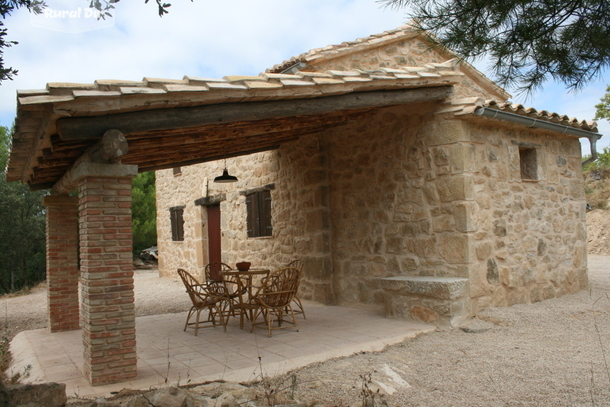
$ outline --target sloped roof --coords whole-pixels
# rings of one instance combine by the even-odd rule
[[[281,73],[294,67],[296,70],[300,70],[310,64],[320,65],[324,61],[352,54],[365,52],[371,49],[397,42],[418,38],[425,43],[430,43],[427,39],[422,36],[421,32],[409,23],[395,29],[357,39],[353,41],[347,41],[340,44],[332,45],[313,49],[284,61],[266,70],[269,73]],[[449,60],[459,61],[461,70],[482,86],[502,99],[507,100],[511,97],[511,95],[470,64],[462,59],[456,54],[447,49],[435,48],[438,53]]]
[[[187,116],[179,125],[149,128],[141,122],[153,121],[162,113],[193,108],[219,108],[229,106],[237,113],[243,108],[274,102],[286,103],[292,100],[318,99],[353,94],[371,94],[376,91],[399,91],[451,87],[462,74],[454,70],[452,64],[431,64],[424,67],[406,67],[402,69],[381,69],[373,71],[352,71],[302,72],[294,75],[267,73],[256,76],[227,76],[222,79],[192,77],[186,76],[181,80],[145,78],[141,81],[99,80],[91,84],[61,83],[49,83],[46,89],[18,91],[16,124],[6,180],[28,182],[32,188],[47,188],[59,179],[82,153],[102,136],[104,132],[82,136],[67,133],[67,128],[76,121],[98,120],[108,130],[114,125],[113,121],[140,114],[148,116],[122,122],[128,129],[129,153],[123,158],[122,163],[139,165],[143,171],[201,162],[277,146],[279,142],[332,124],[332,118],[300,117],[298,104],[289,118],[280,118],[288,134],[283,134],[269,124],[270,117],[253,115],[236,121],[226,121],[189,124]],[[233,133],[245,123],[259,122],[259,133],[255,140],[251,137],[240,144]],[[177,146],[182,143],[201,144],[191,155],[177,153]],[[159,143],[164,138],[165,147],[160,148],[152,142]],[[93,125],[88,124],[83,127],[89,132]],[[248,132],[254,132],[252,125],[248,125]],[[235,145],[226,142],[229,137]]]
[[[226,76],[221,79],[186,76],[181,80],[146,78],[140,81],[98,80],[91,84],[49,83],[45,89],[18,91],[16,124],[7,171],[7,181],[26,181],[32,189],[48,188],[55,184],[87,149],[97,142],[107,130],[118,129],[124,133],[129,145],[129,151],[122,159],[123,164],[134,164],[144,171],[187,165],[276,148],[284,142],[343,123],[351,116],[358,115],[379,107],[431,101],[446,101],[438,110],[465,118],[475,116],[476,108],[485,107],[511,112],[521,116],[535,116],[541,120],[560,123],[586,131],[596,131],[596,124],[508,103],[471,99],[450,99],[453,87],[465,75],[456,68],[456,59],[443,63],[397,69],[389,69],[311,72],[299,71],[293,74],[268,72],[255,76]],[[354,43],[367,44],[407,35],[404,28]],[[310,58],[335,50],[330,48],[311,53]]]
[[[476,115],[478,110],[483,107],[534,119],[541,121],[560,125],[580,130],[596,133],[598,130],[596,121],[579,120],[569,116],[543,110],[538,110],[532,107],[527,107],[521,104],[517,104],[509,102],[500,102],[493,100],[486,100],[482,98],[466,98],[464,99],[454,99],[445,103],[442,108],[437,111],[437,113],[452,113],[457,116]]]

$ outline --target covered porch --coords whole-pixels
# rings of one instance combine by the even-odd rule
[[[48,330],[81,339],[83,345],[74,346],[79,356],[73,362],[93,387],[148,378],[139,359],[147,340],[136,329],[133,298],[131,199],[131,181],[139,172],[167,169],[277,149],[283,144],[303,136],[346,123],[352,118],[381,108],[426,103],[437,105],[453,92],[452,86],[461,75],[452,63],[431,65],[414,73],[407,71],[336,72],[323,75],[264,74],[256,77],[232,76],[220,80],[186,77],[182,80],[162,80],[148,77],[139,82],[99,80],[92,84],[51,83],[43,90],[19,92],[16,126],[6,180],[27,182],[31,189],[51,189],[44,203],[47,208],[47,236]],[[324,296],[328,304],[331,300],[326,289]],[[322,260],[329,268],[329,259]],[[77,189],[78,197],[70,195]]]
[[[225,333],[221,327],[202,329],[196,337],[192,330],[183,331],[186,313],[144,316],[136,318],[137,366],[137,377],[121,383],[92,386],[83,369],[85,365],[81,330],[51,333],[45,329],[21,332],[12,342],[11,349],[14,357],[11,372],[23,372],[27,365],[31,365],[30,376],[24,380],[31,383],[44,382],[66,383],[66,394],[70,396],[105,396],[124,388],[141,389],[176,384],[199,383],[216,380],[237,381],[253,381],[265,376],[273,376],[312,363],[362,352],[380,351],[385,347],[434,330],[434,326],[409,321],[383,318],[383,314],[377,311],[324,305],[306,302],[308,320],[299,319],[299,333],[292,328],[277,331],[270,339],[262,329],[250,334],[249,329],[239,329],[239,319],[231,319]]]

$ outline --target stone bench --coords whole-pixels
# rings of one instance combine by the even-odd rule
[[[464,278],[448,277],[414,276],[398,276],[381,279],[381,286],[388,294],[386,298],[386,313],[388,317],[408,319],[414,318],[425,322],[443,325],[447,324],[454,325],[469,316],[469,309],[468,280]]]

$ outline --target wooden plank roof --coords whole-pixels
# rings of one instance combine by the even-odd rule
[[[452,62],[413,68],[347,71],[305,72],[292,75],[267,73],[256,76],[227,76],[221,79],[192,77],[186,76],[181,80],[145,78],[141,81],[97,80],[93,84],[49,83],[44,90],[18,91],[17,119],[7,171],[7,180],[27,182],[32,189],[50,188],[71,166],[79,156],[102,136],[104,129],[117,128],[124,132],[129,144],[129,151],[121,161],[126,164],[136,164],[143,171],[174,167],[275,148],[281,143],[344,122],[352,115],[382,106],[397,105],[420,101],[445,99],[462,73],[454,70]]]

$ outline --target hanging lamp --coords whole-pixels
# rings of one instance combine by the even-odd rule
[[[214,178],[214,182],[217,183],[231,183],[236,182],[238,181],[237,177],[231,175],[230,176],[226,167],[226,159],[225,161],[225,167],[221,176],[218,176]]]

